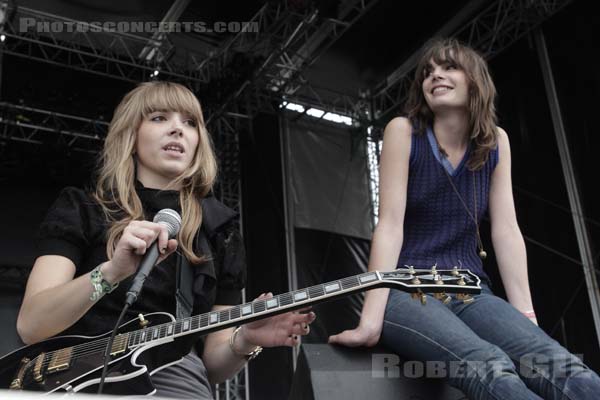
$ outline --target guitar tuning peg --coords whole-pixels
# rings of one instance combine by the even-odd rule
[[[426,305],[427,299],[426,295],[425,293],[421,293],[420,300],[422,305]]]
[[[440,293],[435,293],[433,296],[444,304],[448,304],[451,300],[452,299],[451,296],[450,296],[444,292],[438,292]]]
[[[421,284],[421,281],[417,278],[419,277],[415,277],[411,280],[411,284],[417,285]]]
[[[444,283],[443,279],[442,279],[441,275],[440,275],[436,273],[433,278],[435,283],[438,285],[443,285]]]
[[[456,295],[457,299],[461,300],[464,304],[468,304],[473,302],[474,300],[474,298],[468,294],[464,293],[459,293]]]
[[[415,272],[414,266],[410,265],[411,266],[407,265],[403,265],[408,268],[408,273],[414,276]]]
[[[436,271],[437,267],[437,263],[435,264],[431,267],[431,273],[435,275],[437,273]]]
[[[466,284],[463,277],[461,276],[457,283],[458,285],[462,286],[466,285]]]
[[[459,274],[458,267],[456,266],[454,266],[451,273],[454,276],[458,276]]]

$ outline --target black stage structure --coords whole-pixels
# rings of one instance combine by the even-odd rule
[[[390,0],[296,0],[193,2],[189,0],[139,1],[24,0],[0,2],[0,172],[2,220],[0,270],[5,345],[2,354],[19,345],[12,327],[30,266],[36,227],[62,186],[87,184],[113,110],[122,95],[140,81],[155,79],[179,81],[193,89],[202,103],[221,166],[216,196],[241,213],[248,258],[247,300],[265,291],[279,293],[361,272],[366,268],[370,235],[377,216],[377,167],[382,128],[402,107],[419,48],[430,36],[456,36],[485,54],[498,87],[500,124],[508,132],[512,142],[513,180],[518,217],[527,245],[532,292],[541,327],[574,353],[580,354],[591,367],[600,371],[600,293],[597,282],[600,241],[600,212],[595,188],[596,154],[600,139],[593,132],[594,107],[600,81],[592,71],[599,60],[594,41],[598,12],[585,0],[481,0],[401,2]],[[268,349],[235,379],[219,387],[219,398],[288,398],[298,353],[288,349]],[[361,298],[356,296],[316,307],[319,317],[305,343],[325,343],[327,336],[356,324]],[[90,22],[135,21],[229,23],[227,32],[109,32],[92,28]],[[84,24],[89,32],[72,32],[35,29],[55,22]],[[491,255],[487,267],[499,294],[503,289]],[[26,28],[23,20],[41,24]]]

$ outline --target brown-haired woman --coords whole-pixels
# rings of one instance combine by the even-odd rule
[[[359,327],[330,337],[330,342],[349,346],[374,345],[379,341],[400,355],[433,367],[435,371],[423,371],[425,375],[442,371],[452,385],[458,387],[471,399],[593,399],[600,391],[600,380],[597,375],[540,329],[537,325],[529,288],[525,244],[517,222],[512,193],[510,148],[507,133],[497,126],[494,103],[496,92],[485,61],[472,49],[452,39],[435,39],[426,44],[418,64],[406,107],[407,118],[394,118],[385,129],[380,171],[380,216],[373,238],[369,269],[391,270],[397,265],[428,269],[435,265],[440,269],[456,266],[467,268],[481,277],[483,290],[470,304],[454,299],[446,303],[431,298],[425,307],[400,291],[383,289],[367,292]],[[492,240],[497,260],[509,303],[492,294],[482,262],[486,255],[479,234],[480,220],[489,210]]]
[[[199,102],[191,91],[181,85],[167,82],[147,82],[139,85],[125,96],[115,111],[104,146],[95,189],[88,192],[75,188],[65,188],[48,213],[40,228],[38,241],[39,253],[29,278],[17,324],[18,332],[25,343],[34,343],[58,334],[95,335],[110,331],[116,322],[135,271],[148,247],[156,240],[161,254],[140,295],[123,320],[127,321],[141,314],[159,311],[176,314],[176,261],[184,256],[188,264],[179,264],[192,269],[193,314],[226,309],[240,302],[245,276],[243,243],[236,228],[235,213],[216,200],[210,193],[218,170]],[[244,325],[238,330],[224,329],[209,334],[195,345],[195,350],[185,349],[182,362],[153,372],[152,381],[159,396],[200,399],[212,398],[210,384],[220,382],[234,375],[260,346],[292,346],[298,343],[300,335],[306,334],[316,315],[310,313],[289,313]],[[176,239],[169,239],[165,226],[150,221],[157,212],[166,207],[181,213],[183,223]],[[211,256],[201,253],[203,239],[211,251]]]

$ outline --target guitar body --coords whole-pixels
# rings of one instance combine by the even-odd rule
[[[97,341],[105,344],[111,332],[92,337],[84,336],[65,336],[53,338],[18,349],[0,359],[0,388],[37,391],[48,393],[61,392],[84,392],[93,393],[97,392],[99,379],[102,371],[105,346],[98,346]],[[133,349],[129,348],[120,354],[111,357],[103,392],[109,394],[150,394],[155,391],[150,378],[151,373],[180,361],[183,356],[189,352],[197,336],[176,338],[169,338]],[[144,315],[148,323],[147,328],[175,321],[172,315],[160,312]],[[118,332],[122,333],[140,328],[140,319],[134,319],[120,326]],[[40,356],[44,358],[38,374],[36,374],[36,360],[40,360]],[[59,351],[71,348],[77,348],[70,356]],[[15,379],[20,379],[20,387],[14,387]],[[53,361],[52,353],[56,355]]]

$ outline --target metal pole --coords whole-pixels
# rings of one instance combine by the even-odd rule
[[[585,222],[581,200],[569,150],[567,137],[565,131],[560,107],[546,44],[542,29],[538,28],[533,33],[548,100],[563,172],[580,253],[583,266],[583,270],[591,306],[598,342],[600,345],[600,293],[595,272],[593,254]]]
[[[290,145],[290,133],[288,120],[280,115],[280,126],[281,138],[280,142],[283,185],[284,211],[285,232],[286,240],[286,251],[288,279],[288,289],[291,291],[298,289],[298,280],[295,251],[295,237],[294,232],[295,220],[294,216],[295,214],[293,198],[291,194],[292,188],[292,179],[290,165],[290,156],[291,152]],[[293,368],[295,372],[299,351],[299,347],[294,345],[292,362]]]

